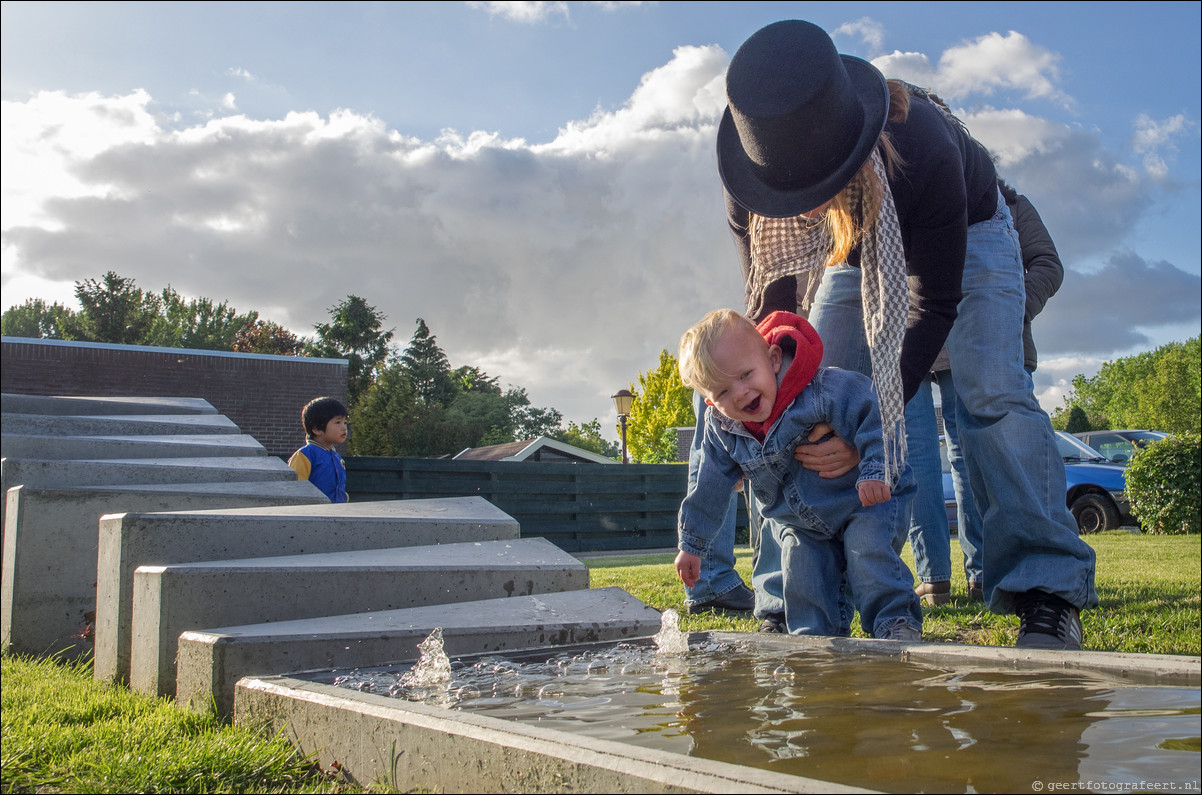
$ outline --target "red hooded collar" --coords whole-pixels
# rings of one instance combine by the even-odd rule
[[[744,427],[762,443],[767,432],[786,409],[810,382],[818,370],[823,354],[822,342],[814,328],[801,316],[786,311],[775,311],[758,324],[757,330],[769,345],[779,345],[786,354],[792,353],[793,359],[780,383],[771,414],[763,423],[744,422]]]

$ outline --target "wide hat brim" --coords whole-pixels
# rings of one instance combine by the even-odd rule
[[[889,108],[888,87],[884,76],[871,64],[854,56],[840,55],[854,90],[863,109],[864,117],[857,141],[844,162],[822,179],[801,188],[780,189],[764,181],[745,152],[729,106],[725,110],[718,130],[717,149],[719,174],[728,193],[741,206],[753,213],[766,217],[780,218],[793,217],[815,209],[835,197],[848,183],[870,156],[884,128]],[[797,146],[806,146],[805,141],[798,140]]]

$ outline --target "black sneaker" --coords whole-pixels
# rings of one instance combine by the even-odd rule
[[[787,634],[785,626],[782,622],[772,618],[765,618],[762,622],[757,631],[758,633],[773,634]]]
[[[1036,648],[1060,650],[1080,650],[1083,631],[1078,609],[1060,597],[1041,591],[1034,590],[1016,595],[1016,612],[1020,619],[1020,625],[1016,648]]]
[[[736,612],[748,612],[753,610],[755,605],[755,595],[753,589],[741,584],[735,588],[711,600],[701,603],[688,604],[686,608],[689,614],[695,614],[718,609]]]

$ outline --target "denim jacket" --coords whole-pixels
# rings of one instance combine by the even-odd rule
[[[888,483],[883,460],[883,445],[879,409],[869,378],[857,372],[830,368],[822,368],[768,431],[762,444],[738,422],[730,420],[711,407],[707,409],[695,483],[691,483],[678,515],[679,549],[703,557],[719,532],[736,482],[746,475],[764,516],[829,537],[835,535],[861,505],[856,485],[861,480],[878,480]],[[794,459],[795,447],[805,444],[814,426],[822,420],[830,424],[838,436],[854,444],[861,458],[858,468],[838,478],[821,478]],[[913,477],[907,465],[892,492],[912,485]]]

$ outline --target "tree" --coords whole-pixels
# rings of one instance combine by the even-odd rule
[[[186,299],[169,285],[160,294],[161,312],[146,337],[146,344],[168,347],[177,347],[210,350],[232,350],[239,330],[258,319],[258,313],[253,311],[241,315],[225,301],[217,303],[207,298]]]
[[[348,360],[348,402],[353,406],[375,378],[376,368],[384,363],[391,351],[390,345],[394,330],[383,331],[384,315],[358,296],[348,295],[346,299],[329,310],[331,322],[315,325],[316,339],[310,349],[315,355],[332,358],[344,358]]]
[[[1073,406],[1069,413],[1067,423],[1064,430],[1070,434],[1092,430],[1091,425],[1085,412],[1080,406]]]
[[[631,390],[636,396],[628,421],[627,440],[628,452],[633,460],[645,463],[664,463],[677,461],[674,428],[695,425],[696,419],[692,404],[692,391],[681,382],[676,359],[666,350],[662,350],[656,370],[638,375],[638,385],[631,384]]]
[[[574,422],[569,422],[567,428],[556,431],[548,435],[557,440],[616,460],[620,457],[621,452],[617,443],[608,441],[602,437],[599,419],[595,418],[589,422],[579,425]]]
[[[1087,415],[1091,429],[1130,428],[1146,428],[1175,433],[1197,432],[1202,421],[1202,358],[1200,354],[1200,338],[1196,337],[1184,342],[1172,342],[1151,351],[1105,363],[1096,376],[1089,378],[1079,375],[1073,379],[1071,392],[1065,399],[1065,405],[1052,416],[1055,427],[1066,427],[1068,414],[1078,407]]]
[[[455,385],[448,359],[422,318],[417,318],[418,327],[400,359],[400,363],[406,372],[413,386],[418,400],[426,404],[446,405],[455,394]]]
[[[298,356],[305,348],[305,341],[287,329],[274,322],[260,319],[255,319],[238,330],[231,348],[236,352]]]
[[[83,309],[72,319],[70,332],[75,339],[97,342],[138,345],[145,343],[160,314],[162,303],[160,297],[136,287],[133,279],[120,276],[109,270],[99,281],[90,279],[75,283],[75,294]]]
[[[74,321],[74,311],[56,302],[49,305],[42,299],[27,299],[24,304],[13,306],[0,317],[0,331],[4,336],[55,339],[70,339],[69,328]]]

